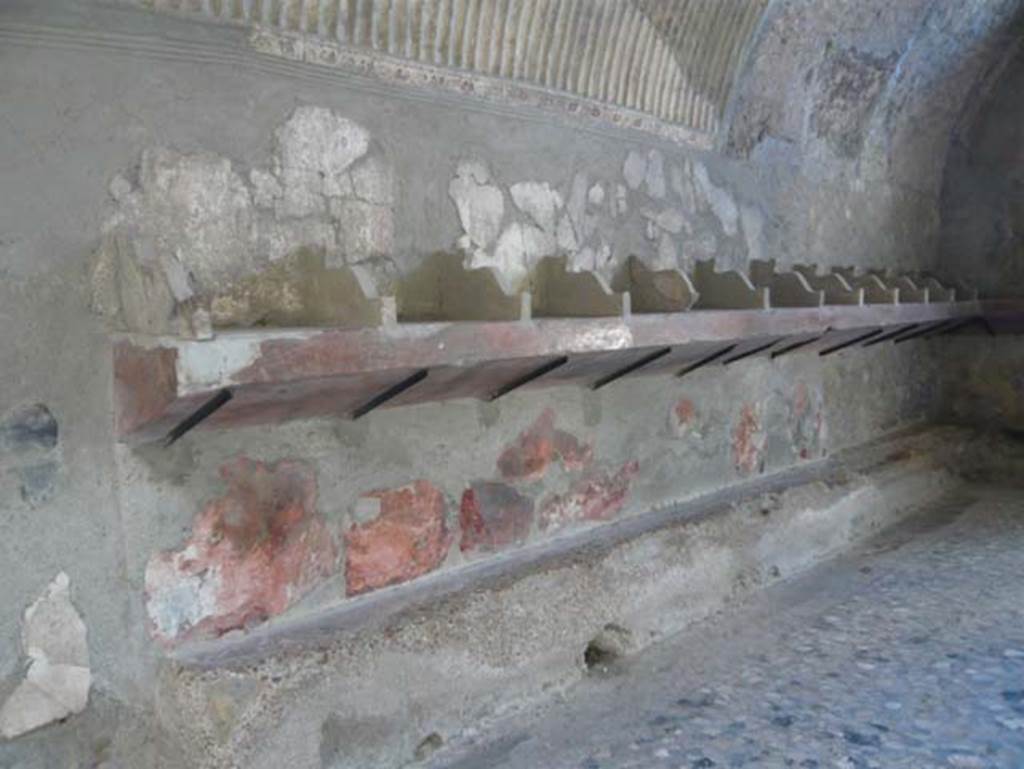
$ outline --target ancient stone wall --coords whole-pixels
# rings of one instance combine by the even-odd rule
[[[0,761],[90,766],[117,759],[142,767],[177,753],[161,742],[178,690],[172,655],[197,642],[217,644],[273,623],[307,621],[399,585],[410,586],[645,514],[713,489],[810,463],[936,413],[940,366],[927,345],[884,345],[826,359],[800,355],[703,370],[681,380],[653,377],[593,392],[570,388],[510,395],[497,405],[463,401],[376,412],[360,422],[326,419],[189,434],[172,447],[120,445],[112,427],[112,346],[118,333],[204,335],[242,326],[332,325],[332,309],[353,290],[340,271],[357,267],[370,289],[389,294],[437,254],[493,269],[513,289],[549,254],[612,282],[631,255],[654,267],[692,268],[699,259],[743,270],[751,259],[905,269],[935,266],[939,192],[946,147],[961,99],[989,69],[1016,3],[773,2],[735,43],[704,121],[588,91],[598,74],[573,91],[537,79],[500,83],[500,99],[461,93],[466,72],[444,67],[440,82],[368,46],[316,46],[307,23],[250,27],[220,22],[254,3],[191,3],[183,13],[161,13],[123,3],[17,2],[0,10],[0,315],[5,325],[0,365],[0,548],[5,600],[0,602],[0,724],[7,735],[31,726],[32,733],[0,742]],[[46,690],[52,665],[67,666],[67,711],[85,710],[56,727],[8,717],[3,704]],[[220,681],[212,719],[235,737],[243,693]],[[54,606],[54,623],[32,623],[34,606]],[[63,717],[50,707],[33,710],[41,721]],[[757,3],[737,3],[740,21]]]

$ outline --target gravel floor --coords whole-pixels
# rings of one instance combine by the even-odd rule
[[[475,743],[432,764],[457,769],[586,769],[752,767],[849,768],[1024,767],[1024,490],[974,487],[884,536],[866,548],[762,593],[753,601],[628,660],[610,663],[542,712],[523,714],[474,739]]]

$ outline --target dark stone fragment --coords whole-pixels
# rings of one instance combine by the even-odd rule
[[[856,49],[832,49],[821,66],[819,77],[822,93],[817,97],[811,119],[812,127],[818,136],[826,140],[833,150],[842,157],[854,158],[859,155],[874,107],[896,62],[895,54],[884,59]]]
[[[693,707],[697,708],[708,707],[712,705],[714,701],[712,695],[706,694],[698,698],[681,698],[676,701],[676,704],[681,707]]]
[[[0,423],[0,453],[21,454],[31,451],[46,451],[56,447],[58,436],[58,423],[46,405],[36,404],[19,408],[7,415]]]
[[[1021,714],[1024,714],[1024,690],[1007,690],[1002,692],[1002,696],[1005,701],[1009,703],[1014,711]]]
[[[16,472],[20,480],[20,494],[23,501],[33,507],[43,503],[50,499],[53,493],[58,471],[58,466],[56,462],[46,462],[19,468]]]
[[[849,729],[844,729],[843,734],[844,738],[848,743],[859,746],[868,747],[880,747],[881,741],[879,735],[868,735]]]
[[[716,763],[711,759],[705,756],[700,758],[695,761],[691,765],[693,769],[709,769],[712,767],[716,766]]]
[[[789,728],[794,722],[794,717],[790,715],[780,715],[782,716],[777,716],[772,719],[772,724],[784,728]]]

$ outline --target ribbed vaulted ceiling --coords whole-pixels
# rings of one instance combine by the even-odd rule
[[[736,71],[768,0],[138,0],[143,4],[163,10],[200,14],[211,18],[270,28],[281,32],[310,34],[356,48],[363,48],[426,64],[514,80],[647,113],[667,122],[710,133],[717,130]]]

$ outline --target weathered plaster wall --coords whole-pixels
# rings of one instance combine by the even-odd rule
[[[938,255],[941,187],[951,136],[967,100],[1011,42],[1021,8],[1011,0],[960,3],[931,0],[835,2],[788,0],[771,4],[745,75],[738,82],[725,149],[731,154],[751,160],[764,184],[765,208],[773,213],[767,233],[770,248],[781,259],[867,266],[878,261],[911,269],[936,269]]]
[[[266,322],[267,306],[298,322],[319,322],[323,301],[274,271],[311,265],[319,276],[342,264],[362,266],[383,291],[434,252],[465,252],[471,264],[493,264],[514,285],[547,252],[568,253],[574,265],[611,278],[630,253],[662,267],[715,257],[721,267],[743,267],[750,258],[908,268],[929,263],[933,242],[939,136],[917,156],[908,126],[940,115],[927,106],[949,73],[968,75],[1003,25],[1012,3],[857,5],[775,2],[735,101],[727,157],[632,132],[383,84],[253,51],[244,31],[100,4],[11,2],[0,13],[0,313],[6,327],[0,354],[0,551],[6,599],[0,605],[0,702],[25,679],[24,614],[62,571],[69,576],[69,602],[88,630],[89,707],[63,727],[0,743],[0,758],[31,766],[100,764],[112,758],[146,767],[162,749],[154,690],[169,646],[286,618],[309,616],[357,594],[463,565],[820,457],[933,414],[938,369],[926,346],[881,346],[821,361],[804,355],[702,371],[685,380],[644,379],[594,394],[565,389],[511,397],[497,406],[460,402],[382,412],[356,424],[328,420],[188,436],[170,450],[116,446],[111,426],[110,331],[197,331],[181,322],[202,299],[218,324]]]
[[[978,96],[976,105],[966,113],[951,151],[943,188],[941,258],[944,269],[962,274],[990,296],[1016,296],[1024,289],[1024,127],[1024,54],[1019,53],[996,72],[995,82]]]
[[[943,273],[961,275],[990,297],[1019,297],[1024,290],[1024,96],[1024,58],[1020,46],[1020,22],[1016,37],[1004,56],[993,61],[984,83],[966,104],[958,123],[942,187],[940,262]],[[950,359],[948,403],[952,419],[994,429],[1024,430],[1024,347],[1016,337],[990,339],[984,337],[954,345]]]

